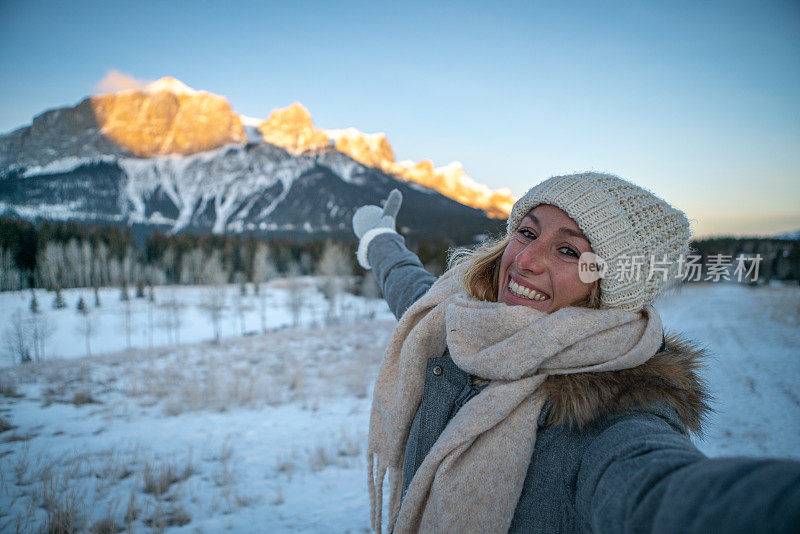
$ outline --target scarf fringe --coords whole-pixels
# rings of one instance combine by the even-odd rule
[[[383,483],[388,472],[390,493],[389,514],[387,528],[390,533],[393,529],[399,513],[401,503],[400,498],[402,487],[402,470],[396,467],[389,467],[383,464],[376,452],[369,450],[367,454],[368,489],[370,500],[370,520],[372,528],[376,533],[381,534],[382,530],[383,502]],[[376,456],[379,460],[376,468],[375,463]]]

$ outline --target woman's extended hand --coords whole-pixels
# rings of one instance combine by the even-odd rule
[[[360,208],[354,213],[352,222],[354,232],[360,241],[357,253],[357,258],[360,265],[366,269],[371,269],[367,257],[367,251],[368,245],[372,238],[383,233],[396,233],[396,217],[402,203],[402,193],[397,189],[393,189],[390,193],[382,208],[375,205],[367,205]]]
[[[361,240],[368,231],[377,228],[389,228],[395,232],[396,217],[402,202],[402,193],[397,189],[393,189],[384,204],[383,208],[373,205],[366,205],[361,207],[354,213],[353,220],[353,229],[358,238]]]

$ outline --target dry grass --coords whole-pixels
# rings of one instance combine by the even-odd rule
[[[4,435],[2,441],[4,443],[18,442],[23,441],[27,441],[31,439],[37,435],[33,433],[19,433],[15,431],[11,433]],[[15,426],[11,428],[16,428]]]
[[[309,450],[309,467],[312,473],[315,473],[335,463],[335,458],[324,445],[318,445]]]
[[[100,401],[99,401],[93,397],[91,392],[87,390],[75,392],[70,402],[76,406],[80,406],[88,404],[100,404]]]
[[[114,534],[125,529],[119,524],[113,516],[109,515],[93,523],[90,529],[90,534]]]
[[[165,494],[173,484],[184,481],[196,472],[190,460],[188,458],[185,462],[171,461],[157,462],[149,461],[144,464],[143,473],[144,485],[143,492],[157,496]]]
[[[0,531],[43,532],[88,532],[97,533],[129,531],[140,532],[144,523],[156,530],[188,523],[191,519],[182,504],[183,496],[179,486],[196,472],[190,453],[178,459],[159,460],[135,446],[126,449],[112,449],[83,453],[77,452],[53,458],[43,455],[31,455],[26,443],[14,456],[0,459],[0,487],[10,500],[9,517],[3,522],[4,514],[0,513]],[[121,483],[130,487],[130,497],[125,505],[120,503],[119,490]],[[146,506],[157,511],[151,515],[142,514],[140,502],[143,497]],[[104,509],[106,513],[98,515],[98,509]],[[6,474],[11,475],[6,482]]]
[[[308,457],[309,469],[315,473],[334,465],[345,467],[351,466],[357,458],[361,457],[361,449],[359,441],[356,437],[351,435],[343,429],[339,436],[316,445],[307,451]]]
[[[327,327],[323,329],[289,329],[228,341],[220,346],[207,343],[115,354],[72,360],[52,360],[15,367],[13,375],[5,372],[0,378],[0,395],[19,396],[18,384],[39,383],[44,406],[54,403],[69,403],[76,406],[97,405],[99,410],[113,411],[114,394],[137,399],[141,407],[158,406],[164,414],[175,416],[185,413],[204,410],[222,412],[237,408],[257,409],[296,401],[309,410],[316,410],[326,397],[351,396],[366,398],[384,350],[393,322],[385,321]]]
[[[17,380],[6,371],[3,371],[0,375],[0,396],[11,398],[18,398],[22,396],[18,391]]]
[[[283,494],[282,486],[278,485],[277,487],[275,496],[271,502],[274,506],[278,506],[284,504],[285,500]]]
[[[292,476],[296,468],[296,463],[293,457],[289,455],[282,455],[277,459],[275,472],[284,475],[291,481]]]
[[[0,417],[0,433],[17,428],[17,427],[10,422],[10,421],[3,417]]]
[[[220,454],[215,458],[216,462],[216,467],[213,472],[212,478],[216,486],[221,487],[228,487],[236,478],[236,474],[233,462],[233,446],[231,440],[227,439],[223,444]]]
[[[175,415],[197,411],[225,411],[239,408],[259,410],[267,406],[293,403],[305,410],[319,410],[329,398],[354,396],[364,398],[379,363],[393,322],[367,323],[363,327],[348,325],[318,329],[288,329],[261,336],[253,336],[219,345],[204,344],[69,360],[53,360],[16,367],[0,376],[0,395],[17,399],[23,391],[29,400],[45,403],[66,403],[85,408],[76,412],[105,421],[100,427],[111,428],[117,418],[136,418],[142,413]],[[29,450],[49,450],[42,440],[91,439],[91,428],[84,427],[79,434],[60,425],[42,430],[23,425],[15,431],[10,418],[0,418],[0,440],[15,442],[13,451],[0,458],[0,493],[5,511],[0,511],[0,531],[43,532],[121,532],[158,531],[187,524],[199,502],[192,494],[214,494],[213,504],[230,513],[253,504],[260,497],[246,492],[240,481],[251,473],[243,473],[231,438],[195,464],[190,455],[167,459],[137,447],[67,452],[57,457],[31,454]],[[280,482],[289,483],[299,473],[317,472],[333,465],[352,466],[361,455],[359,438],[342,431],[309,448],[298,447],[282,455],[265,476],[286,475]],[[283,490],[278,486],[276,497],[261,496],[276,506],[284,502]]]
[[[40,506],[45,510],[46,514],[44,525],[44,531],[52,534],[59,533],[69,533],[76,532],[82,525],[84,494],[70,484],[67,476],[59,475],[42,480],[39,491]]]
[[[137,500],[135,491],[132,488],[129,499],[126,506],[125,519],[125,523],[127,527],[127,530],[131,531],[131,526],[135,520],[139,517],[139,510],[137,506]]]
[[[360,456],[361,450],[359,440],[353,436],[342,430],[341,435],[336,445],[337,455],[340,457],[351,458]]]
[[[177,526],[183,526],[187,524],[191,521],[191,517],[185,509],[181,506],[165,506],[158,502],[152,515],[143,521],[144,525],[152,528],[153,532],[163,532],[166,527]]]

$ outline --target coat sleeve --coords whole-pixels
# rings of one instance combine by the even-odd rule
[[[688,438],[665,419],[653,413],[640,413],[634,417],[620,418],[596,436],[583,455],[576,481],[575,507],[594,532],[707,533],[712,532],[800,532],[800,462],[789,460],[742,458],[706,458]]]
[[[375,237],[369,244],[367,255],[384,297],[394,315],[399,319],[407,309],[429,289],[437,278],[426,271],[418,257],[406,248],[404,238],[398,234],[382,234]]]

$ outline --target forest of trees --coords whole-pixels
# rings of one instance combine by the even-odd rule
[[[267,291],[260,291],[261,285],[277,277],[285,278],[281,286],[287,290],[286,310],[298,326],[304,305],[299,275],[314,275],[316,287],[325,297],[324,321],[336,321],[343,317],[342,293],[350,292],[373,298],[380,296],[375,278],[356,266],[354,242],[266,240],[235,235],[154,234],[136,240],[128,227],[78,225],[71,222],[42,222],[37,225],[21,220],[0,218],[0,290],[46,289],[55,293],[51,304],[55,309],[68,307],[60,290],[73,287],[94,288],[94,303],[81,297],[75,306],[82,319],[80,326],[87,356],[92,353],[91,344],[96,328],[91,310],[100,307],[99,288],[120,287],[120,299],[123,303],[125,346],[131,348],[133,331],[131,297],[147,300],[148,318],[144,327],[152,347],[154,331],[160,328],[168,332],[171,343],[179,343],[182,321],[181,310],[187,306],[170,293],[155,303],[153,287],[165,285],[205,286],[206,293],[201,307],[208,316],[215,340],[220,341],[223,310],[233,310],[239,319],[241,334],[245,334],[245,311],[257,309],[261,332],[267,332]],[[760,255],[756,282],[750,276],[741,281],[760,284],[774,279],[800,281],[800,240],[724,237],[692,241],[692,254],[701,257],[697,278],[685,278],[689,282],[707,280],[715,261],[735,265],[738,257]],[[6,351],[15,362],[40,361],[52,352],[49,341],[54,327],[32,290],[29,309],[15,311],[2,333]],[[431,273],[442,274],[452,242],[441,241],[408,243]],[[226,303],[225,284],[239,284],[233,304]],[[160,319],[157,326],[154,316],[157,307]],[[245,294],[256,297],[245,303]]]
[[[284,239],[266,241],[258,238],[233,235],[152,234],[139,244],[134,240],[130,229],[113,226],[92,226],[73,223],[44,221],[36,225],[27,221],[0,218],[0,290],[19,290],[33,287],[53,290],[72,287],[112,287],[175,284],[263,283],[271,277],[284,275],[291,271],[301,274],[316,274],[325,250],[332,245],[324,240],[301,242]],[[759,280],[800,280],[800,240],[722,237],[693,241],[692,248],[703,257],[703,266],[711,255],[721,254],[734,259],[741,254],[760,255]],[[447,251],[455,244],[441,240],[409,244],[431,271],[439,275],[446,264]],[[351,264],[350,272],[357,273],[354,254],[356,242],[335,244],[341,251],[340,260]]]
[[[293,272],[299,274],[316,274],[320,268],[330,270],[332,260],[328,257],[327,266],[321,264],[326,249],[334,248],[341,251],[337,256],[339,262],[350,263],[350,272],[356,273],[355,242],[333,244],[323,240],[301,242],[284,239],[266,241],[262,239],[234,235],[152,234],[141,243],[137,243],[130,229],[113,226],[79,225],[73,222],[42,222],[37,225],[17,219],[0,218],[0,290],[17,290],[35,287],[53,290],[74,287],[139,287],[146,285],[183,284],[262,283],[273,277]],[[440,274],[446,261],[447,250],[454,244],[441,241],[410,244],[428,268]]]

